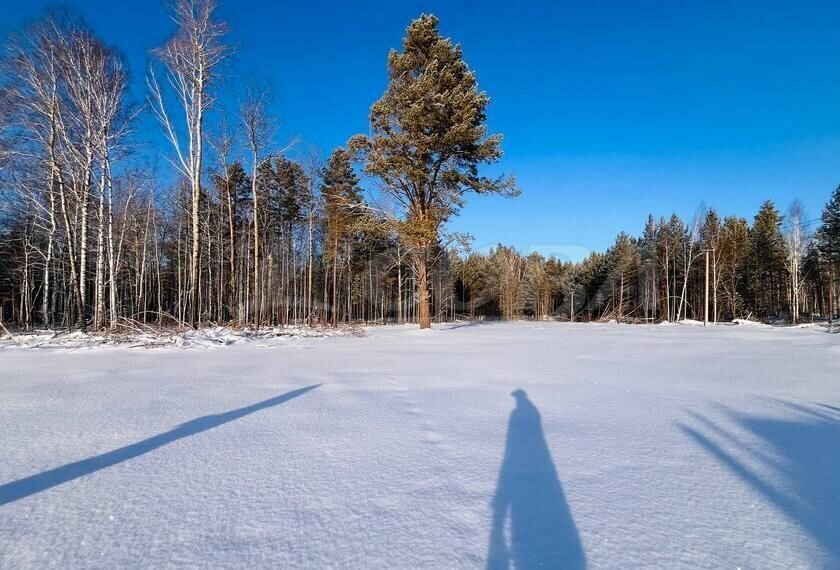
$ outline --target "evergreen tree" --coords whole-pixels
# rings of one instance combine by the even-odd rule
[[[684,271],[683,263],[688,239],[688,233],[685,225],[679,217],[674,214],[667,221],[660,219],[658,229],[656,233],[657,239],[657,254],[661,270],[660,281],[662,289],[662,314],[666,315],[666,320],[673,321],[677,319],[680,297],[679,292],[679,281]]]
[[[487,314],[488,304],[493,304],[487,281],[488,274],[487,263],[487,258],[483,255],[471,251],[459,266],[459,278],[462,284],[461,299],[464,303],[468,303],[470,317],[475,319],[480,309],[483,314]]]
[[[488,254],[489,286],[493,293],[502,318],[508,320],[514,319],[522,315],[523,301],[523,282],[525,275],[526,261],[514,248],[500,244]]]
[[[223,173],[217,173],[212,176],[212,181],[216,191],[216,198],[223,213],[224,221],[218,219],[219,229],[219,234],[224,237],[220,239],[222,249],[227,251],[227,256],[221,255],[227,263],[227,284],[226,307],[223,311],[222,318],[232,317],[233,309],[238,303],[238,292],[241,285],[241,272],[237,270],[237,260],[240,256],[241,234],[247,230],[247,220],[250,214],[250,197],[251,179],[248,175],[239,161],[235,161],[228,166]],[[222,266],[220,262],[220,275]]]
[[[623,319],[625,312],[625,302],[632,290],[631,282],[637,275],[640,257],[637,242],[626,233],[622,232],[617,236],[615,243],[606,255],[611,279],[611,295],[617,319]]]
[[[720,265],[722,253],[721,248],[721,241],[722,227],[720,218],[714,209],[709,209],[706,214],[700,229],[700,234],[701,246],[707,253],[709,261],[710,282],[712,309],[712,318],[713,322],[717,323],[719,314],[718,295],[721,279]]]
[[[726,305],[726,310],[730,318],[735,318],[739,316],[744,307],[746,287],[746,272],[749,250],[749,225],[745,219],[728,215],[724,220],[719,241],[720,255],[719,272]]]
[[[522,294],[525,312],[536,319],[547,320],[552,310],[552,300],[559,289],[559,274],[556,269],[556,262],[552,259],[547,261],[540,253],[532,253],[526,259],[526,263]]]
[[[362,203],[361,190],[358,186],[359,179],[353,170],[349,154],[346,150],[339,148],[332,153],[322,172],[321,195],[324,201],[325,223],[325,249],[324,253],[325,263],[330,263],[332,267],[332,325],[337,326],[338,310],[338,271],[340,247],[352,230],[354,224],[361,216],[360,207]]]
[[[229,165],[224,175],[218,173],[213,176],[213,182],[217,195],[221,200],[229,201],[231,208],[231,218],[237,228],[245,221],[249,211],[251,179],[240,162],[236,161]]]
[[[576,314],[585,310],[586,314],[582,316],[587,320],[600,317],[606,308],[606,304],[611,296],[611,282],[609,278],[609,265],[605,254],[593,252],[580,264],[576,272],[576,278],[579,285],[582,300],[575,302]]]
[[[826,205],[822,213],[821,219],[822,223],[817,234],[822,250],[834,263],[840,262],[840,185],[834,191],[829,201]]]
[[[274,189],[276,193],[273,201],[281,219],[291,228],[300,221],[305,215],[307,188],[307,177],[303,168],[300,164],[285,157],[280,157],[275,162],[275,175],[277,179],[277,183]]]
[[[565,264],[554,257],[550,257],[545,264],[546,277],[551,289],[551,299],[549,309],[549,313],[555,314],[567,296],[569,285],[569,270],[572,264]]]
[[[830,318],[834,318],[837,308],[836,299],[837,295],[835,282],[840,272],[840,186],[838,186],[823,211],[821,218],[822,223],[817,233],[818,246],[821,258],[827,267],[826,278],[828,304],[827,308]]]
[[[497,162],[501,157],[501,135],[487,135],[486,113],[489,97],[478,89],[475,76],[463,60],[460,46],[439,34],[437,17],[423,14],[408,26],[402,52],[391,50],[388,60],[389,82],[386,92],[372,107],[370,115],[372,137],[357,136],[351,141],[354,148],[365,155],[365,171],[380,178],[385,189],[403,209],[403,216],[395,225],[401,239],[411,250],[416,279],[420,327],[431,327],[428,274],[431,248],[438,241],[441,227],[463,204],[466,192],[516,194],[513,178],[490,178],[479,175],[479,165]]]
[[[639,253],[640,257],[639,280],[640,300],[644,321],[656,318],[658,313],[657,306],[658,283],[657,274],[657,233],[658,227],[653,216],[649,214],[644,230],[643,235],[639,242]]]
[[[784,264],[786,255],[783,237],[781,231],[782,218],[772,201],[768,200],[763,203],[755,219],[750,232],[749,251],[749,278],[750,292],[755,308],[759,315],[766,318],[779,313],[782,309],[782,301],[785,281],[783,276],[785,268]]]

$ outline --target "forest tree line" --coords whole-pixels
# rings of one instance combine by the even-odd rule
[[[840,234],[840,188],[836,190],[820,218],[805,221],[801,205],[795,201],[787,215],[782,215],[771,201],[764,202],[752,221],[736,216],[722,217],[712,209],[704,211],[688,224],[675,215],[657,220],[650,216],[638,238],[621,232],[607,251],[592,253],[579,263],[562,263],[535,253],[526,256],[502,244],[488,253],[454,256],[451,263],[457,274],[456,286],[470,314],[507,318],[529,317],[538,319],[613,320],[625,322],[653,322],[704,318],[708,258],[709,300],[709,321],[718,322],[740,318],[770,321],[800,322],[837,315],[837,272],[840,255],[837,245]]]
[[[216,18],[213,1],[180,0],[173,5],[174,36],[153,53],[143,104],[128,101],[128,72],[119,52],[103,44],[81,20],[50,15],[7,40],[0,73],[0,320],[26,330],[37,327],[106,330],[124,326],[229,324],[244,327],[308,324],[438,322],[461,318],[612,319],[637,322],[702,318],[706,257],[709,262],[712,319],[752,318],[800,320],[837,314],[840,249],[840,188],[817,220],[807,220],[796,202],[784,216],[767,201],[752,221],[708,211],[691,221],[649,218],[639,238],[621,233],[609,249],[573,264],[500,245],[485,253],[471,251],[468,238],[445,232],[446,223],[462,207],[466,193],[517,195],[514,178],[481,176],[479,167],[501,160],[501,136],[487,133],[485,111],[489,100],[464,62],[459,45],[440,35],[435,16],[421,16],[409,25],[402,49],[388,54],[389,87],[370,109],[370,134],[354,136],[327,156],[279,146],[266,92],[252,88],[237,109],[221,114],[219,93],[226,86],[225,62],[231,55],[226,26]],[[137,120],[145,112],[159,125],[177,181],[166,187],[134,158]]]

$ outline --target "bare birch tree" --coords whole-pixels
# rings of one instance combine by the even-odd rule
[[[791,321],[795,324],[799,321],[799,314],[801,301],[800,297],[802,286],[802,262],[806,252],[807,242],[803,226],[803,209],[800,201],[796,199],[791,206],[787,217],[788,229],[785,236],[786,254],[786,268],[789,276],[790,308]]]
[[[149,72],[148,81],[151,106],[174,150],[175,159],[170,162],[189,181],[191,193],[191,247],[189,281],[189,321],[196,328],[200,319],[198,303],[200,237],[200,208],[202,163],[204,155],[204,142],[205,114],[212,103],[211,89],[219,78],[218,68],[230,51],[223,41],[227,26],[214,18],[216,0],[176,0],[172,17],[177,26],[176,34],[161,48],[154,51],[165,69],[167,79],[184,117],[187,140],[186,147],[182,143],[162,90],[153,69]]]
[[[253,323],[255,328],[259,328],[263,313],[262,292],[262,282],[260,270],[260,244],[262,240],[260,228],[260,209],[258,193],[258,172],[260,164],[271,157],[263,157],[269,138],[270,123],[266,108],[266,92],[251,89],[245,102],[240,109],[240,115],[245,131],[248,147],[251,153],[252,170],[251,175],[251,184],[253,215],[254,282],[253,287]]]

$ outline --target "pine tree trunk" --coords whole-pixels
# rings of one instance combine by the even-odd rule
[[[621,276],[620,281],[619,302],[617,316],[617,317],[620,322],[623,318],[623,313],[624,291],[624,275],[622,272]]]
[[[332,276],[333,286],[332,293],[333,293],[332,300],[332,326],[337,327],[338,308],[337,299],[338,292],[337,283],[338,250],[338,240],[337,236],[334,240],[332,266]]]
[[[403,324],[404,320],[403,301],[403,290],[402,267],[402,260],[399,240],[397,243],[397,258],[398,280],[398,324]]]
[[[419,325],[421,329],[431,328],[431,318],[430,303],[428,285],[428,264],[427,247],[422,247],[419,252],[415,252],[415,266],[417,274],[417,285],[418,313]]]

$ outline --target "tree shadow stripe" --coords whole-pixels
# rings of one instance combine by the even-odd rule
[[[317,388],[320,383],[302,388],[247,406],[219,414],[208,415],[191,420],[168,431],[120,448],[86,459],[71,463],[4,484],[0,488],[0,506],[2,506],[118,464],[148,453],[176,441],[217,427],[267,408],[281,404]]]

